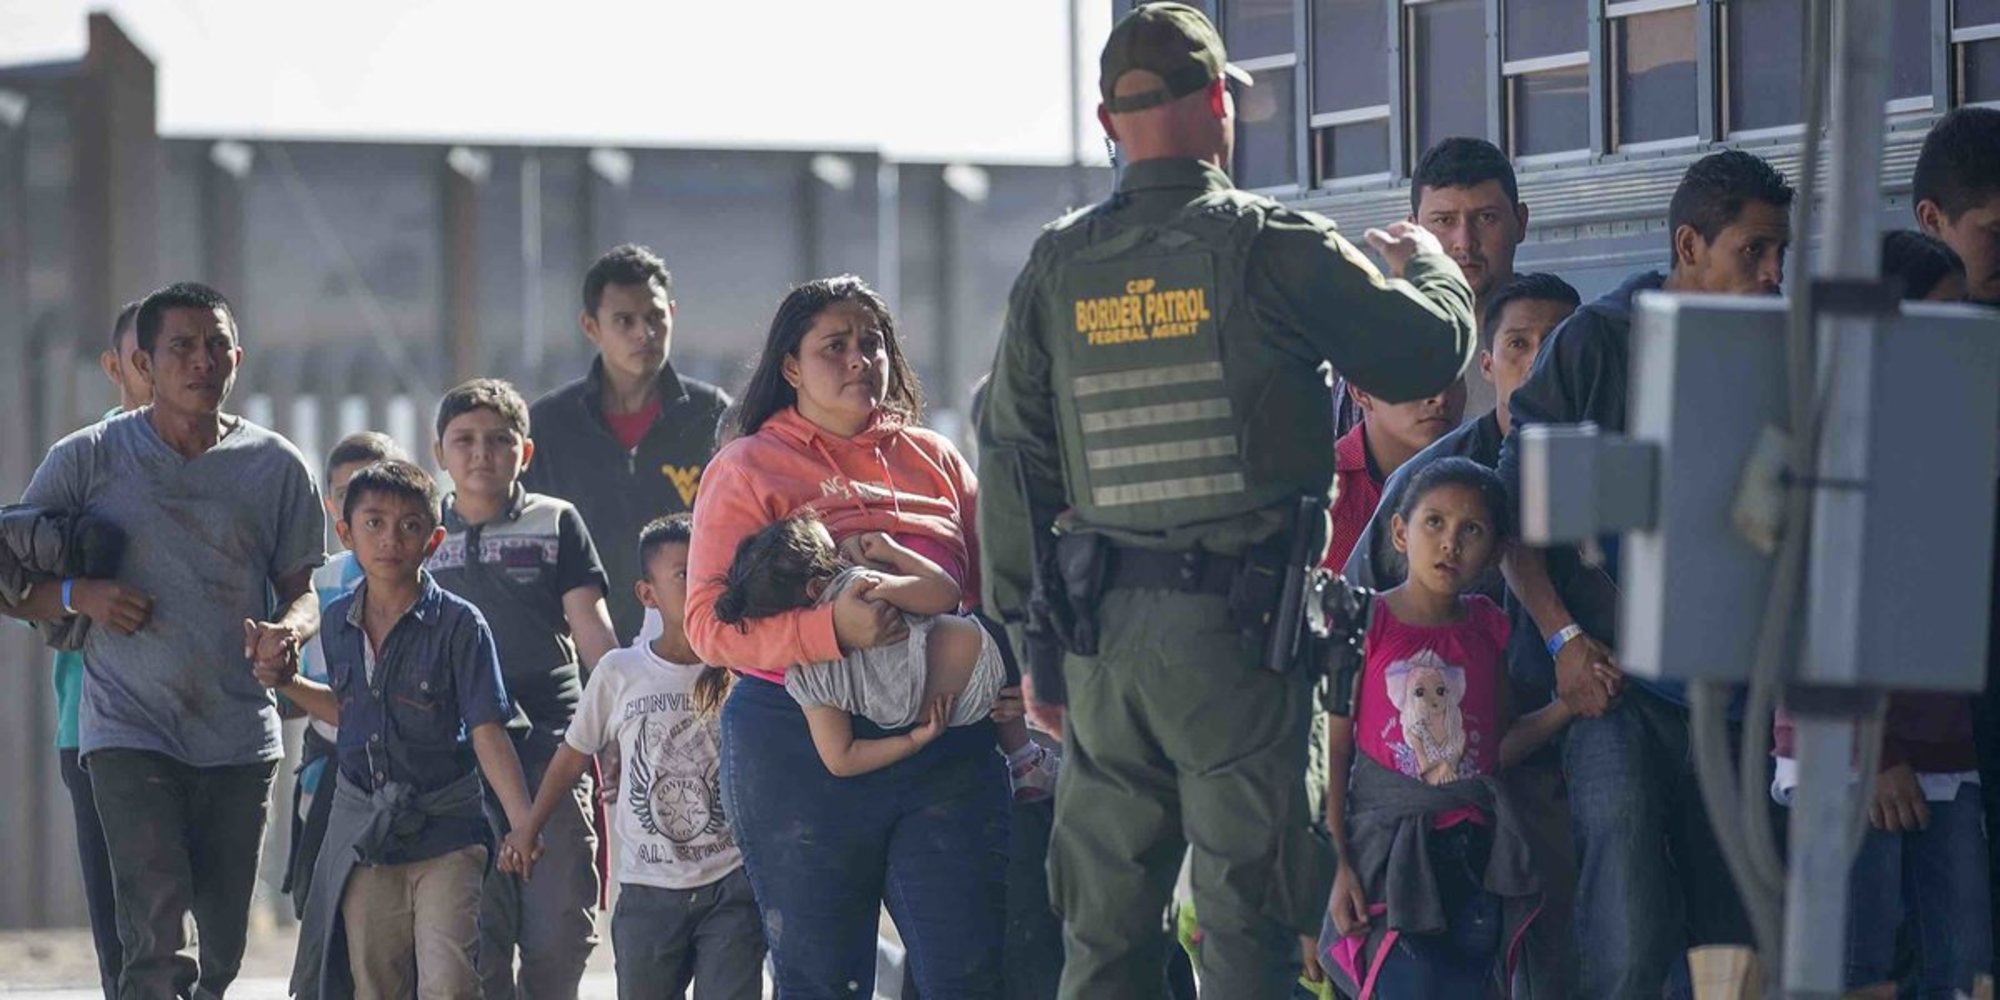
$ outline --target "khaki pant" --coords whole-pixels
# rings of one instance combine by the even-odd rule
[[[1204,934],[1202,961],[1204,1000],[1261,1000],[1285,996],[1300,971],[1299,935],[1317,932],[1331,880],[1331,855],[1311,836],[1305,790],[1309,680],[1298,672],[1282,676],[1263,669],[1259,650],[1246,649],[1221,597],[1120,589],[1107,594],[1100,605],[1101,653],[1095,658],[1069,657],[1064,665],[1069,699],[1064,771],[1058,790],[1049,866],[1052,898],[1064,919],[1066,959],[1059,993],[1066,1000],[1149,1000],[1158,996],[1169,937],[1161,923],[1185,851],[1192,847],[1192,887]]]
[[[411,996],[444,1000],[480,996],[481,989],[476,967],[479,902],[488,849],[483,845],[472,845],[432,859],[400,865],[375,866],[357,865],[348,879],[341,905],[356,1000],[400,1000]]]

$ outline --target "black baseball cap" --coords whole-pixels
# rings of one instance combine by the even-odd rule
[[[1253,82],[1248,72],[1228,63],[1223,44],[1213,24],[1201,11],[1181,3],[1156,2],[1141,5],[1115,23],[1100,58],[1100,91],[1105,108],[1112,113],[1126,113],[1154,107],[1188,95],[1225,76],[1248,87]],[[1138,69],[1159,75],[1166,83],[1161,89],[1115,97],[1115,86],[1121,75]]]

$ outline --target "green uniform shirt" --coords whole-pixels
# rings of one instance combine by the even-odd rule
[[[1235,191],[1226,174],[1198,160],[1144,160],[1127,166],[1113,199],[1049,226],[1015,285],[978,426],[981,540],[986,608],[1009,619],[1021,616],[1032,573],[1031,532],[1045,531],[1058,513],[1090,507],[1118,511],[1124,524],[1084,525],[1138,546],[1234,553],[1282,528],[1297,496],[1331,491],[1334,445],[1330,390],[1317,368],[1325,362],[1364,390],[1394,402],[1438,393],[1460,375],[1475,350],[1472,293],[1457,266],[1441,253],[1417,254],[1401,279],[1385,279],[1325,218]],[[1076,416],[1078,394],[1126,391],[1123,414],[1151,411],[1145,423],[1208,419],[1196,437],[1153,426],[1166,445],[1107,448],[1065,438],[1082,418],[1085,436],[1129,417]],[[1191,523],[1144,523],[1147,512],[1174,505],[1105,507],[1126,501],[1117,478],[1150,461],[1181,466],[1161,475],[1169,488],[1187,484],[1218,516]],[[1209,398],[1185,403],[1190,378],[1210,379]],[[1109,485],[1086,494],[1077,487],[1085,465]],[[1228,240],[1188,246],[1188,233],[1229,233]],[[1203,476],[1203,461],[1226,462],[1226,474]],[[1112,238],[1133,250],[1105,256]],[[1129,258],[1134,281],[1115,281]],[[1135,298],[1121,309],[1120,285]]]

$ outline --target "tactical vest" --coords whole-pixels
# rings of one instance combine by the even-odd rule
[[[1330,406],[1323,378],[1306,358],[1278,350],[1245,298],[1245,272],[1271,203],[1235,190],[1208,193],[1163,224],[1135,225],[1118,221],[1114,203],[1061,222],[1049,268],[1046,326],[1072,516],[1087,527],[1151,534],[1289,503],[1314,476],[1277,473],[1278,465],[1297,466],[1299,455],[1280,462],[1258,461],[1252,451],[1321,447],[1325,457],[1303,464],[1323,468],[1322,491],[1331,477]],[[1251,417],[1275,395],[1290,400],[1271,409],[1294,420],[1325,412],[1316,427],[1280,427]],[[1254,440],[1259,433],[1285,439]]]

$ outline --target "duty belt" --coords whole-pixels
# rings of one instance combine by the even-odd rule
[[[1219,555],[1201,550],[1169,551],[1121,547],[1115,547],[1108,589],[1149,589],[1226,596],[1231,593],[1242,564],[1240,557]]]

